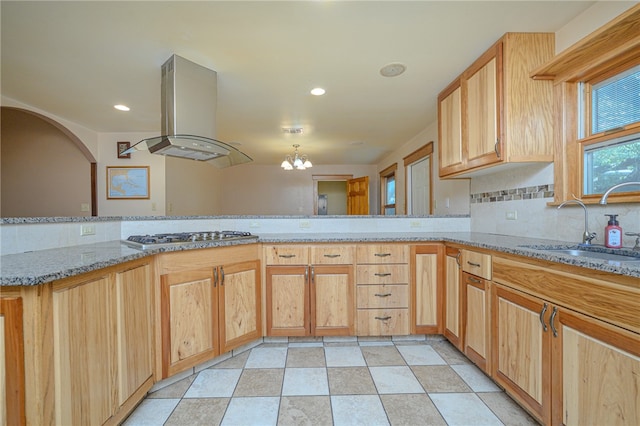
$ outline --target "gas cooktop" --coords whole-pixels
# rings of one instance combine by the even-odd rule
[[[210,242],[257,239],[258,237],[248,232],[238,231],[208,231],[204,232],[194,232],[172,233],[149,235],[132,235],[122,242],[131,247],[144,250],[145,249],[176,246],[201,242]]]

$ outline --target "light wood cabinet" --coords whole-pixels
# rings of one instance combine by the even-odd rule
[[[356,257],[357,311],[357,335],[362,336],[403,335],[409,334],[411,327],[409,287],[410,276],[409,265],[409,246],[402,244],[364,244],[357,246]],[[428,289],[428,284],[421,285],[421,291]]]
[[[628,280],[606,274],[597,274],[597,278],[578,275],[561,269],[555,265],[524,262],[494,257],[493,326],[493,359],[492,376],[500,385],[544,424],[611,424],[636,425],[640,420],[639,404],[640,400],[640,319],[637,314],[640,310],[640,289],[630,276]]]
[[[22,297],[1,297],[0,302],[0,425],[26,425],[25,408],[25,382],[23,318]]]
[[[490,311],[489,301],[490,282],[465,272],[462,274],[464,291],[463,300],[463,306],[465,331],[464,336],[464,352],[473,362],[486,372],[489,372],[488,367],[490,355]]]
[[[460,177],[496,164],[539,162],[553,162],[553,86],[551,82],[535,81],[529,78],[529,71],[553,58],[554,52],[554,35],[550,33],[507,33],[483,54],[452,83],[440,93],[438,98],[439,126],[440,177]]]
[[[53,283],[52,297],[55,424],[102,424],[108,422],[117,422],[140,401],[153,383],[152,311],[152,279],[149,264],[134,263],[129,265],[121,265],[119,270],[106,270],[103,275],[91,274],[86,278],[81,277]]]
[[[411,333],[416,334],[438,334],[443,332],[443,300],[442,283],[445,275],[442,266],[444,254],[444,246],[440,244],[431,244],[429,245],[419,245],[411,247],[411,258],[412,262],[411,271],[412,276],[410,281],[411,291]]]
[[[216,248],[195,251],[163,254],[159,259],[161,274],[160,320],[161,326],[162,378],[169,377],[246,343],[261,336],[261,293],[260,262],[256,259],[258,251],[256,246]]]
[[[455,346],[462,351],[463,349],[463,340],[461,310],[461,282],[460,261],[461,253],[459,249],[451,247],[446,247],[445,256],[445,273],[444,302],[444,336]]]
[[[305,336],[354,335],[354,271],[353,267],[354,247],[349,245],[289,246],[265,246],[266,278],[267,336]]]

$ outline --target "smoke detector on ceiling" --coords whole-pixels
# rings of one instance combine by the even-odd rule
[[[394,77],[400,75],[405,72],[406,68],[405,64],[399,63],[391,63],[384,66],[380,69],[380,73],[382,76],[389,77]]]

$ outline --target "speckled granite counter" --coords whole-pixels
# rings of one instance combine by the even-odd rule
[[[351,233],[329,234],[325,233],[305,234],[261,234],[258,242],[264,243],[375,242],[421,242],[444,241],[519,255],[623,275],[640,278],[640,262],[615,262],[553,253],[534,248],[548,245],[570,247],[576,246],[566,242],[478,233],[417,233],[389,233]],[[114,241],[8,255],[0,257],[0,284],[5,286],[10,285],[37,285],[114,265],[161,252],[185,250],[200,248],[255,243],[255,242],[239,241],[211,243],[196,243],[183,246],[142,251],[128,247],[119,241]]]

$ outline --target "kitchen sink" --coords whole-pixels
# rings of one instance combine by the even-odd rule
[[[551,254],[567,255],[576,257],[580,257],[606,261],[613,263],[624,262],[624,263],[633,262],[638,262],[640,265],[640,252],[629,250],[617,250],[614,252],[613,250],[598,246],[591,247],[581,246],[575,246],[571,247],[563,246],[521,246],[527,248],[549,252]]]

